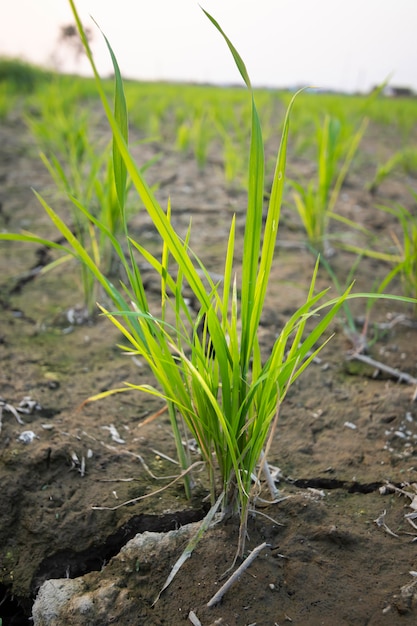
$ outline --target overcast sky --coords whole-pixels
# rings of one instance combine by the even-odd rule
[[[284,87],[304,84],[347,91],[365,91],[392,75],[391,84],[411,87],[417,91],[417,0],[248,0],[200,0],[200,4],[217,19],[244,59],[254,85]],[[76,4],[84,23],[94,30],[93,50],[101,72],[105,75],[110,72],[111,66],[99,34],[89,16],[94,17],[111,42],[124,75],[131,78],[179,80],[220,83],[238,83],[240,79],[225,43],[203,13],[196,0],[78,0]],[[73,22],[68,0],[0,0],[0,55],[19,56],[40,64],[50,63],[53,54],[63,62],[64,51],[57,46],[60,26]],[[63,69],[85,71],[86,66],[69,58]]]

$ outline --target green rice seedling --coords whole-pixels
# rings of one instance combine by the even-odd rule
[[[343,304],[343,315],[342,324],[344,332],[351,344],[354,352],[360,354],[367,350],[377,341],[381,334],[377,325],[371,323],[371,312],[373,305],[376,301],[376,297],[379,292],[377,283],[375,281],[372,292],[372,297],[366,298],[365,314],[358,325],[351,308],[351,303],[349,299],[346,299]],[[348,275],[342,284],[332,266],[330,260],[322,256],[320,258],[321,265],[325,268],[337,290],[338,294],[343,294],[350,284],[354,282],[356,271],[365,253],[360,253],[356,258],[354,262],[349,269]]]
[[[95,150],[90,142],[88,130],[89,119],[87,115],[80,116],[72,111],[59,109],[59,101],[55,116],[51,109],[42,117],[42,121],[29,120],[29,125],[45,151],[40,153],[41,158],[50,174],[64,200],[69,199],[69,207],[72,207],[70,228],[79,242],[93,255],[96,263],[104,273],[110,273],[114,254],[108,239],[102,235],[77,207],[77,202],[83,202],[96,216],[100,213],[100,218],[113,234],[117,234],[121,227],[120,213],[115,200],[113,172],[108,163],[110,154],[109,149]],[[98,284],[91,272],[84,263],[79,263],[81,287],[85,309],[83,316],[90,320],[97,312],[96,302],[99,296]],[[37,236],[32,233],[22,233],[9,236],[17,240],[30,241],[58,249],[53,242]],[[42,275],[72,258],[67,252],[42,269]],[[49,159],[44,152],[50,152]]]
[[[92,182],[99,166],[96,153],[105,151],[105,144],[93,149],[91,109],[80,100],[77,82],[72,86],[63,87],[61,80],[57,79],[50,84],[36,102],[36,110],[27,116],[27,124],[37,143],[42,153],[48,154],[54,171],[53,177],[60,187],[76,196],[87,199],[91,194]]]
[[[203,169],[207,161],[209,148],[210,144],[211,134],[209,131],[208,116],[203,110],[200,114],[194,117],[190,132],[194,154],[198,165],[200,169]]]
[[[112,167],[110,167],[111,157],[110,144],[94,146],[90,136],[91,117],[87,111],[80,111],[76,106],[69,107],[64,93],[46,99],[40,118],[28,118],[28,123],[41,148],[41,158],[62,196],[69,201],[71,212],[71,228],[78,241],[93,255],[97,266],[106,274],[110,272],[114,258],[113,251],[106,238],[100,233],[78,208],[77,203],[87,206],[92,213],[101,220],[116,237],[122,225],[116,199]],[[99,285],[84,263],[79,264],[82,290],[87,319],[91,319],[97,311],[96,304],[99,294]],[[54,268],[55,263],[45,268],[46,272]]]
[[[401,152],[396,152],[393,156],[389,158],[386,162],[378,166],[377,170],[373,179],[368,186],[369,191],[374,194],[383,181],[397,168],[401,161]]]
[[[293,180],[289,182],[294,190],[294,199],[295,205],[305,230],[309,244],[315,249],[325,254],[330,252],[328,228],[330,219],[334,219],[355,227],[357,225],[334,212],[342,186],[367,125],[368,121],[364,120],[359,128],[346,144],[342,144],[341,139],[342,126],[338,119],[326,116],[319,134],[317,179],[311,181],[305,186]],[[339,168],[339,161],[343,159],[342,164]]]
[[[247,102],[244,103],[232,102],[227,113],[224,109],[216,109],[213,116],[215,127],[222,145],[222,150],[224,173],[226,184],[233,184],[238,187],[247,189],[248,184],[247,177],[248,162],[247,151],[247,145],[249,145],[250,137],[249,131],[250,127],[250,110]],[[247,120],[246,124],[241,122]]]
[[[184,121],[178,128],[176,142],[176,148],[180,151],[185,153],[189,150],[191,142],[191,133],[189,125]]]
[[[393,231],[391,234],[392,240],[398,253],[380,251],[373,249],[362,249],[352,246],[345,246],[346,249],[373,258],[384,261],[391,265],[391,269],[381,282],[377,288],[378,293],[384,293],[387,288],[396,277],[400,278],[404,295],[413,299],[417,299],[417,216],[400,204],[397,204],[393,207],[378,205],[379,209],[396,217],[401,230],[401,237],[398,237]],[[414,199],[417,203],[417,194],[411,191]],[[417,315],[417,306],[414,302],[414,315]]]
[[[79,208],[79,203],[87,208],[114,237],[118,237],[123,230],[123,221],[118,202],[114,177],[113,160],[109,136],[96,140],[92,139],[94,128],[90,109],[84,107],[80,108],[83,94],[77,81],[67,89],[62,88],[61,81],[57,79],[37,102],[38,114],[27,117],[27,122],[41,149],[41,158],[60,192],[67,201],[71,210],[71,229],[77,239],[93,258],[102,273],[107,276],[115,276],[120,265],[109,237],[94,225]],[[102,291],[99,283],[84,263],[79,263],[80,277],[85,309],[85,318],[91,320],[97,312],[96,303]],[[71,260],[71,256],[66,255],[44,268],[43,273],[49,271],[66,260]],[[144,171],[150,162],[143,166]]]
[[[235,182],[239,182],[239,178],[241,178],[245,169],[244,166],[247,165],[245,155],[241,150],[241,146],[237,144],[231,139],[229,135],[224,136],[223,152],[224,168],[225,179],[227,183]]]
[[[383,181],[395,171],[400,171],[408,175],[416,177],[417,175],[417,148],[412,147],[408,147],[394,153],[387,161],[378,167],[374,179],[369,183],[368,188],[371,193],[375,193]]]

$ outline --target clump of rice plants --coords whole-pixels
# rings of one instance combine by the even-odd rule
[[[114,106],[110,105],[73,0],[69,0],[96,81],[96,85],[112,134],[112,155],[111,164],[116,200],[123,224],[123,240],[114,236],[100,216],[95,215],[80,201],[75,202],[80,214],[109,242],[125,273],[126,279],[116,287],[104,273],[92,254],[44,199],[37,194],[43,207],[67,242],[60,247],[84,264],[112,302],[112,307],[100,305],[100,310],[121,332],[127,343],[123,348],[127,353],[139,355],[148,365],[156,381],[155,385],[130,384],[92,396],[90,400],[103,399],[111,394],[135,390],[161,397],[167,404],[188,496],[191,486],[188,477],[191,467],[181,440],[182,422],[197,442],[208,474],[213,508],[220,502],[223,518],[237,516],[240,521],[239,555],[244,551],[248,513],[259,495],[261,473],[267,466],[268,453],[277,424],[281,405],[290,387],[305,370],[326,342],[322,337],[350,294],[350,286],[336,298],[326,299],[327,290],[316,291],[317,260],[304,303],[289,317],[266,358],[262,358],[258,332],[274,257],[284,185],[291,102],[285,118],[272,187],[264,221],[264,143],[254,93],[244,62],[218,23],[208,13],[204,13],[225,40],[248,91],[251,109],[251,131],[246,219],[241,267],[235,256],[236,219],[231,220],[221,282],[213,279],[199,253],[190,248],[190,230],[181,238],[170,220],[175,207],[160,205],[135,161],[129,148],[127,110],[123,83],[118,64],[110,44],[106,41],[114,65],[115,83]],[[153,254],[130,235],[126,212],[127,186],[129,180],[161,239],[161,254]],[[160,280],[160,305],[156,308],[150,307],[137,260],[138,254],[154,269]],[[185,290],[192,292],[197,312],[190,311]],[[312,328],[306,328],[308,322],[315,322]]]
[[[136,389],[159,396],[167,401],[174,430],[178,432],[179,415],[197,442],[208,471],[214,504],[219,479],[223,490],[222,509],[224,516],[239,514],[241,527],[239,551],[243,554],[248,511],[259,487],[259,479],[254,480],[265,460],[278,417],[280,406],[290,386],[302,373],[320,349],[317,344],[348,295],[348,290],[340,297],[323,303],[326,291],[315,292],[316,265],[305,303],[289,319],[265,361],[261,359],[258,331],[273,260],[283,191],[289,122],[288,113],[285,120],[265,224],[263,220],[264,179],[264,155],[263,140],[254,95],[246,68],[240,56],[217,22],[205,13],[225,39],[248,90],[252,109],[248,199],[240,285],[238,285],[234,254],[235,244],[235,218],[231,223],[222,283],[215,283],[200,257],[189,248],[189,234],[183,241],[171,224],[171,206],[164,210],[158,203],[133,159],[128,147],[127,116],[123,85],[116,59],[109,45],[116,76],[115,111],[111,110],[74,5],[70,0],[83,42],[97,81],[97,86],[113,135],[113,164],[120,209],[124,211],[126,182],[128,176],[161,237],[162,251],[159,258],[151,254],[126,231],[129,258],[124,257],[118,241],[113,241],[125,267],[129,281],[117,299],[118,311],[102,310],[128,340],[127,351],[134,352],[147,362],[159,385],[150,387],[130,384],[122,389]],[[161,306],[158,312],[150,310],[133,250],[137,250],[161,277]],[[113,288],[74,238],[69,241],[110,294]],[[197,316],[192,316],[183,293],[186,285],[192,292],[199,309]],[[305,334],[307,321],[327,308],[313,330]],[[125,291],[131,304],[130,311],[120,300]],[[102,398],[121,389],[95,396]],[[44,207],[53,216],[52,208]]]

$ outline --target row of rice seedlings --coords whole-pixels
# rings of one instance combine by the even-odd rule
[[[393,127],[405,142],[417,123],[417,112],[414,98],[396,98],[384,95],[385,83],[377,87],[371,94],[354,95],[318,92],[314,90],[309,90],[301,93],[294,106],[294,124],[304,124],[309,119],[316,122],[322,118],[324,113],[350,123],[357,124],[365,113],[371,122],[387,127]],[[281,96],[285,104],[289,102],[291,95],[282,91]]]
[[[412,298],[417,298],[416,282],[417,270],[417,231],[415,214],[399,204],[392,208],[383,206],[377,208],[395,216],[400,227],[400,237],[393,234],[391,242],[376,241],[374,235],[366,229],[335,212],[338,196],[367,127],[368,119],[363,119],[357,131],[352,131],[349,122],[341,125],[338,119],[326,117],[319,138],[317,178],[304,185],[291,181],[291,186],[295,189],[294,200],[298,212],[305,228],[309,243],[314,249],[325,253],[331,251],[328,238],[328,227],[330,219],[335,219],[352,228],[363,233],[372,244],[365,247],[345,245],[339,242],[342,247],[358,254],[357,264],[363,256],[373,257],[391,264],[391,269],[380,283],[374,286],[375,293],[384,293],[396,276],[400,278],[403,294]],[[376,112],[389,110],[393,112],[393,125],[400,125],[402,120],[407,119],[407,129],[413,128],[417,121],[416,112],[409,108],[409,116],[396,115],[400,110],[395,100],[384,98],[378,98],[376,93],[370,97],[362,99],[361,108],[357,98],[352,100],[355,111],[345,112],[344,120],[359,118],[359,113],[366,111],[383,124],[385,118],[378,118]],[[371,192],[375,192],[384,179],[393,172],[399,170],[408,175],[414,175],[415,148],[407,147],[395,153],[386,163],[379,167],[373,180],[368,187]],[[395,241],[396,252],[386,252],[391,244]],[[371,299],[368,305],[368,316],[375,300]],[[386,244],[385,250],[381,249],[381,242]],[[327,205],[327,212],[321,209]],[[348,310],[348,305],[344,304],[344,309]],[[329,268],[323,257],[322,261]],[[341,132],[343,128],[344,141]]]
[[[247,129],[250,122],[250,109],[241,89],[193,85],[159,84],[139,84],[127,83],[127,98],[131,122],[149,137],[162,140],[167,145],[171,142],[180,152],[194,155],[200,168],[204,167],[210,157],[219,150],[223,154],[225,178],[227,182],[236,181],[232,176],[235,171],[243,182],[246,178],[246,163],[241,157],[247,153],[248,135]],[[259,89],[260,115],[265,127],[271,127],[270,120],[273,107],[282,108],[279,96],[275,93]],[[158,126],[153,122],[155,115],[159,121]]]
[[[127,96],[132,123],[142,129],[147,136],[161,139],[166,146],[170,141],[180,151],[194,155],[202,168],[206,164],[211,152],[217,151],[220,141],[226,182],[236,181],[235,174],[241,179],[243,186],[247,184],[244,155],[246,154],[248,124],[250,119],[250,111],[240,89],[214,87],[198,85],[156,84],[147,83],[143,84],[127,83]],[[323,114],[339,121],[344,132],[359,127],[365,112],[367,117],[379,124],[388,122],[384,112],[391,112],[390,124],[402,132],[416,123],[417,117],[409,106],[407,115],[397,105],[394,99],[380,97],[381,87],[369,96],[354,96],[320,93],[302,93],[295,105],[296,113],[292,122],[294,153],[303,155],[312,153],[316,128],[322,124]],[[268,145],[275,135],[275,125],[271,121],[283,107],[283,103],[289,101],[291,94],[273,90],[257,89],[258,110],[264,130],[264,138],[268,151]]]
[[[237,110],[242,107],[245,111],[241,126],[246,128],[250,115],[242,90],[237,88],[200,85],[187,85],[163,83],[143,83],[127,82],[126,87],[126,96],[132,124],[148,132],[147,127],[151,110],[155,111],[161,120],[167,134],[174,119],[174,130],[184,122],[189,122],[195,114],[199,115],[204,110],[211,113],[220,121],[226,130],[235,124]],[[291,123],[294,140],[299,136],[314,136],[316,127],[326,115],[339,119],[343,125],[350,124],[354,127],[359,124],[365,113],[371,122],[395,129],[405,142],[417,124],[417,112],[413,99],[399,99],[382,96],[378,90],[374,94],[366,95],[330,94],[307,91],[299,95],[294,109],[295,115]],[[269,121],[281,110],[285,110],[293,95],[287,91],[256,89],[259,113],[263,126],[267,126]],[[265,139],[269,139],[270,133],[265,127]],[[164,138],[173,139],[168,133]]]
[[[417,128],[417,110],[415,98],[407,98],[379,97],[371,103],[367,112],[368,117],[375,123],[392,129],[394,134],[398,137],[404,146],[408,144],[410,138]]]
[[[389,110],[390,147],[391,155],[388,159],[377,165],[375,176],[366,187],[372,193],[376,193],[381,183],[394,172],[401,172],[407,176],[416,176],[417,170],[417,151],[415,146],[417,123],[416,109],[412,98],[373,98],[369,108],[374,117],[380,124],[387,121],[387,114]],[[392,149],[398,148],[393,154]]]

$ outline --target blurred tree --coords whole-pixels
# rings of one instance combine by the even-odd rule
[[[84,48],[78,32],[77,28],[75,24],[68,24],[60,27],[60,34],[59,38],[58,43],[66,46],[73,51],[75,60],[78,62],[80,58],[84,53]],[[89,43],[91,42],[93,38],[92,31],[88,27],[84,27],[84,31],[86,36]]]
[[[84,54],[84,49],[77,28],[75,24],[61,25],[55,49],[51,55],[51,60],[55,69],[68,69],[68,61],[70,56],[75,66],[79,65],[80,61]],[[93,39],[93,33],[91,29],[87,27],[84,27],[84,31],[86,35],[89,45]]]

